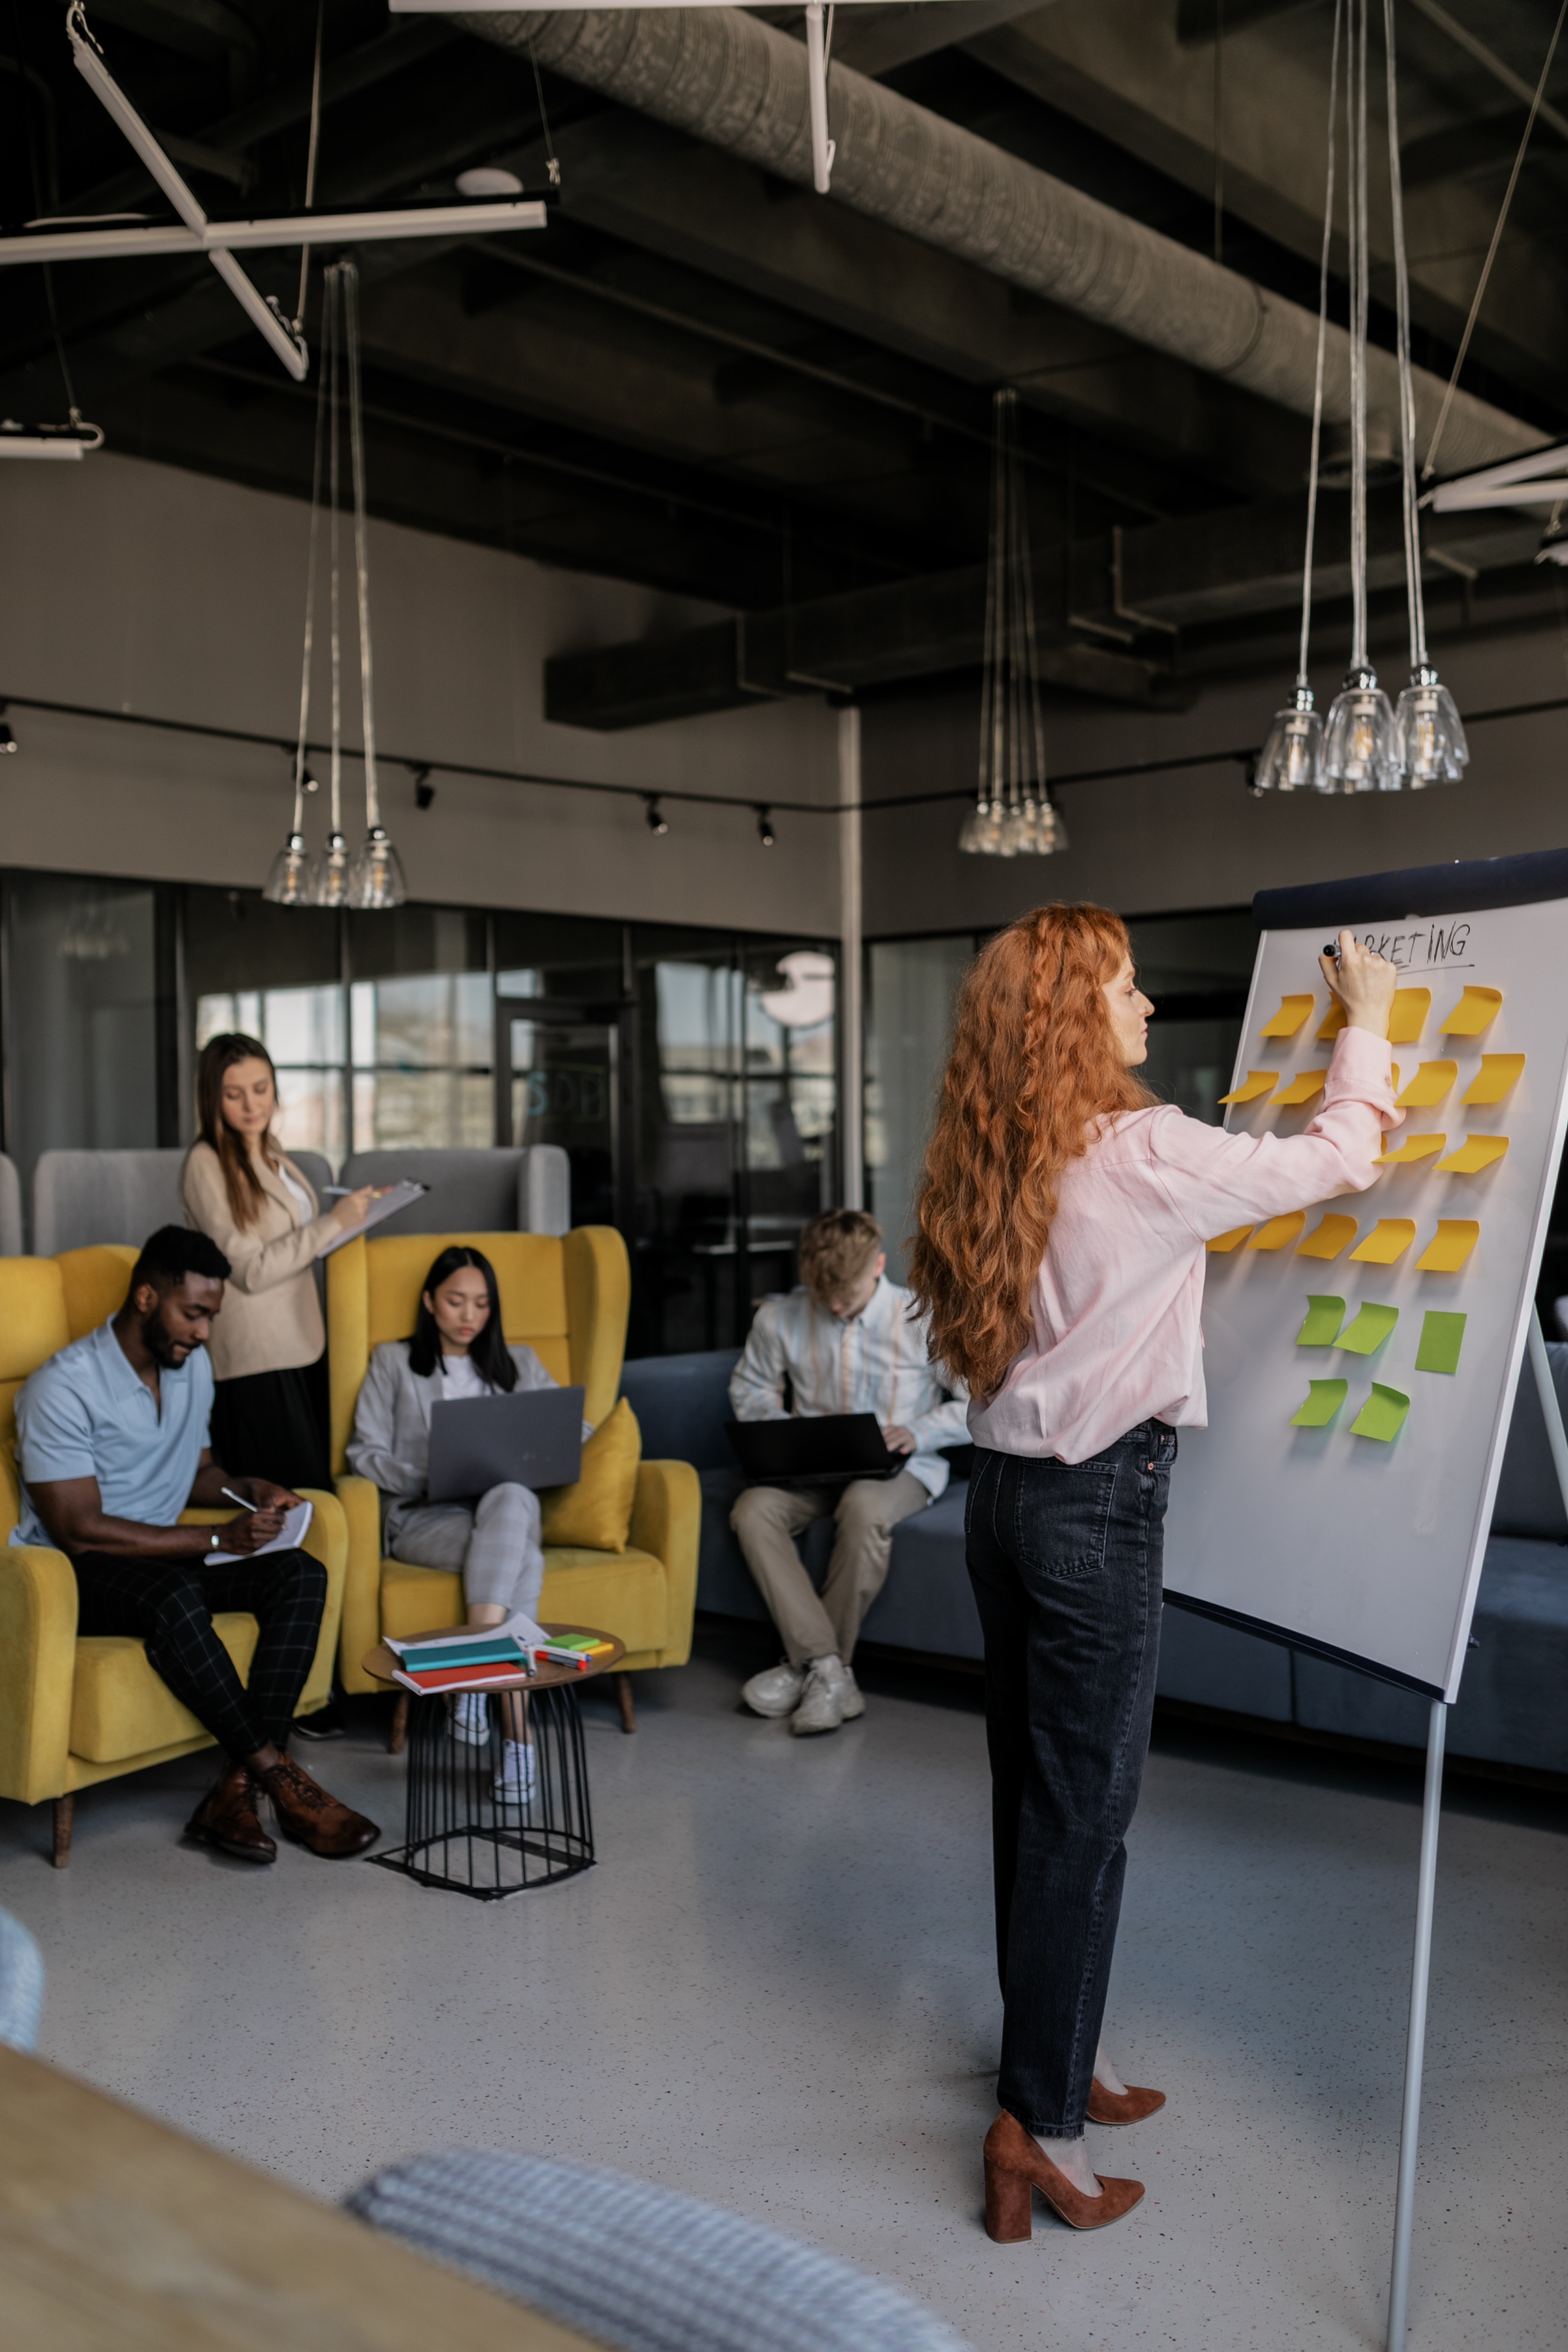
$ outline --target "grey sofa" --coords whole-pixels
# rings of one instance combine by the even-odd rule
[[[152,1232],[164,1225],[186,1223],[179,1194],[180,1175],[186,1154],[183,1149],[108,1150],[47,1150],[41,1154],[33,1172],[31,1247],[34,1255],[49,1255],[78,1247],[108,1243],[138,1245]],[[317,1192],[334,1181],[329,1161],[319,1154],[299,1150],[290,1154]]]
[[[1552,1462],[1538,1393],[1527,1361],[1521,1378],[1500,1483],[1474,1624],[1474,1642],[1447,1738],[1454,1755],[1568,1774],[1568,1520]],[[1163,1697],[1320,1731],[1417,1747],[1426,1743],[1427,1702],[1364,1675],[1171,1606],[1165,1614],[1158,1689]],[[704,1495],[697,1608],[720,1616],[766,1621],[766,1613],[727,1521],[741,1479],[727,1434],[727,1385],[736,1350],[628,1361],[622,1383],[642,1426],[644,1456],[685,1459],[697,1467]],[[975,1661],[983,1654],[980,1628],[964,1563],[965,1480],[956,1475],[944,1496],[895,1531],[890,1576],[864,1622],[863,1639],[916,1653]],[[826,1519],[810,1528],[802,1545],[808,1568],[820,1581],[825,1572],[831,1529]],[[1568,1344],[1548,1343],[1558,1395],[1568,1410]]]
[[[341,1181],[346,1187],[413,1181],[430,1185],[429,1196],[399,1212],[387,1228],[390,1234],[521,1231],[562,1234],[570,1228],[570,1173],[569,1155],[559,1146],[413,1150],[382,1149],[353,1152],[344,1163]]]

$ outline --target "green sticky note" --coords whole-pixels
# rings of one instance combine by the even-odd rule
[[[1398,1320],[1399,1309],[1369,1302],[1363,1304],[1355,1318],[1340,1336],[1338,1345],[1343,1349],[1364,1355],[1369,1355],[1383,1345],[1394,1329]]]
[[[1291,1419],[1290,1426],[1307,1427],[1323,1427],[1331,1422],[1343,1402],[1348,1388],[1348,1381],[1343,1379],[1312,1380],[1307,1399]]]
[[[1308,1294],[1309,1312],[1297,1336],[1295,1344],[1300,1347],[1326,1347],[1333,1344],[1343,1321],[1345,1303],[1342,1298],[1331,1296]]]
[[[1370,1395],[1351,1427],[1351,1433],[1372,1438],[1386,1443],[1395,1439],[1403,1425],[1409,1409],[1409,1397],[1390,1387],[1374,1382]]]
[[[1426,1313],[1416,1360],[1416,1369],[1451,1375],[1457,1371],[1467,1318],[1466,1314],[1432,1310]]]

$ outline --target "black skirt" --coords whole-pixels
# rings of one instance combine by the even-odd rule
[[[328,1387],[324,1355],[308,1367],[265,1372],[216,1381],[211,1424],[212,1450],[219,1464],[238,1475],[260,1476],[297,1491],[307,1486],[332,1491],[329,1464]]]

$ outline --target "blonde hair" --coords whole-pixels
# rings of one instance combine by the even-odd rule
[[[837,1209],[822,1213],[803,1227],[798,1246],[800,1280],[820,1302],[862,1276],[883,1245],[883,1231],[874,1217],[861,1210]]]

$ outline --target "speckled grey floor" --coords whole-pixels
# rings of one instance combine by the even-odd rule
[[[288,1848],[269,1872],[185,1849],[175,1832],[210,1767],[199,1757],[85,1795],[68,1874],[42,1860],[47,1815],[0,1805],[0,1899],[35,1929],[50,1967],[43,2053],[94,2082],[329,2198],[400,2153],[452,2144],[497,2145],[612,2163],[765,2219],[869,2267],[936,2305],[981,2349],[1334,2352],[1379,2343],[1388,2251],[1418,1815],[1415,1779],[1197,1735],[1161,1740],[1136,1826],[1113,1992],[1113,2046],[1132,2078],[1167,2089],[1168,2110],[1134,2131],[1094,2134],[1100,2168],[1143,2178],[1150,2193],[1134,2218],[1104,2235],[1073,2236],[1039,2210],[1030,2246],[994,2249],[979,2229],[979,2141],[991,2115],[998,2013],[990,1954],[984,1741],[972,1688],[875,1675],[865,1721],[809,1745],[734,1711],[744,1655],[710,1633],[689,1669],[641,1682],[641,1732],[623,1738],[604,1698],[585,1706],[601,1864],[583,1879],[485,1906],[363,1864],[326,1865]],[[1568,2095],[1568,1817],[1548,1801],[1451,1783],[1441,1865],[1411,2352],[1560,2352],[1568,2282],[1568,2179],[1561,2102]],[[309,1752],[322,1777],[396,1829],[402,1777],[364,1719],[350,1742]]]

